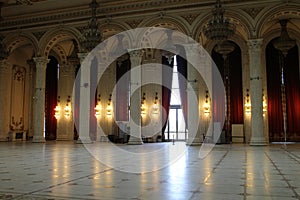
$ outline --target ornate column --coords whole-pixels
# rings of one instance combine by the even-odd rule
[[[88,53],[78,53],[78,56],[80,60],[81,68],[79,72],[80,74],[80,88],[79,109],[79,127],[77,127],[79,131],[79,137],[77,143],[81,144],[84,143],[92,143],[91,139],[90,138],[90,109],[90,69],[91,61],[87,59],[84,59],[87,57]]]
[[[10,84],[11,82],[9,78],[11,73],[11,68],[9,63],[6,59],[0,58],[0,105],[1,109],[0,122],[0,141],[8,141],[9,132],[10,114]]]
[[[262,68],[261,51],[262,39],[254,39],[248,41],[249,50],[250,74],[250,86],[251,108],[251,134],[250,145],[265,145],[267,144],[265,139],[263,125],[263,119],[262,90]]]
[[[73,98],[72,100],[73,87],[75,76],[75,66],[72,64],[66,64],[68,65],[61,66],[60,69],[60,76],[58,86],[58,95],[60,98],[60,103],[62,112],[60,117],[57,121],[57,140],[70,141],[74,140],[74,128],[73,111],[69,116],[65,116],[64,109],[67,104],[71,106],[71,110],[75,110],[72,106]]]
[[[36,79],[35,86],[34,107],[34,129],[33,142],[45,142],[44,131],[44,121],[45,113],[44,115],[45,109],[45,92],[46,72],[47,64],[50,60],[46,57],[35,57],[33,59],[36,64]]]
[[[130,56],[131,66],[131,76],[130,107],[130,137],[128,143],[130,145],[138,145],[143,144],[141,136],[141,83],[141,68],[139,67],[141,64],[143,52],[142,50],[133,50],[129,52]],[[134,67],[138,67],[137,69],[133,69]]]
[[[187,124],[189,137],[188,138],[187,145],[196,146],[201,145],[202,139],[201,140],[200,126],[198,127],[199,122],[200,118],[199,107],[199,77],[197,77],[198,72],[197,71],[194,67],[195,66],[191,65],[188,61],[187,72],[187,78],[188,82],[187,89],[188,114],[188,120]],[[198,62],[197,67],[201,66],[201,62],[200,64],[201,59],[195,59],[199,57],[199,52],[195,51],[197,48],[192,45],[187,45],[186,48],[186,54],[187,60],[194,60]]]
[[[28,63],[30,70],[29,74],[30,86],[30,93],[29,108],[28,119],[29,123],[29,127],[28,136],[31,137],[33,136],[34,130],[34,112],[35,114],[34,107],[34,98],[33,98],[35,95],[35,89],[36,71],[36,67],[35,63],[33,59],[31,59],[26,62]]]

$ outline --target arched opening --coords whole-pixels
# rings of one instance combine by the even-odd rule
[[[45,100],[45,139],[48,140],[56,140],[56,134],[57,122],[55,116],[55,110],[54,110],[57,104],[57,96],[58,90],[57,85],[58,87],[59,71],[59,65],[58,61],[55,57],[51,56],[49,57],[50,61],[47,65],[46,74],[46,79]]]
[[[226,115],[225,122],[220,140],[221,143],[225,142],[227,143],[232,142],[232,124],[244,124],[243,105],[243,93],[242,70],[242,63],[241,50],[239,46],[233,42],[230,41],[229,44],[235,49],[226,55],[220,53],[220,51],[216,50],[217,45],[212,52],[212,57],[218,68],[223,80],[226,92]]]
[[[290,49],[286,57],[283,56],[281,52],[276,49],[273,44],[277,38],[275,38],[267,45],[266,52],[267,77],[268,97],[268,112],[269,134],[269,142],[293,142],[300,141],[300,89],[299,66],[299,58],[298,47],[297,45]],[[281,88],[283,83],[285,86],[285,93]],[[284,124],[284,116],[286,113],[286,124]],[[281,70],[283,66],[283,71]]]

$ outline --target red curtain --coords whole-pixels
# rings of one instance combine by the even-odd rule
[[[280,73],[279,54],[278,50],[276,50],[273,46],[273,42],[271,41],[268,45],[266,49],[266,53],[267,75],[268,98],[268,112],[269,134],[269,138],[270,142],[275,141],[281,141],[283,137],[283,117],[282,113],[281,90],[281,77]]]
[[[287,116],[287,130],[289,137],[290,141],[300,141],[300,80],[299,75],[300,77],[299,68],[299,58],[298,47],[296,46],[290,50],[287,56],[286,61],[286,88]]]
[[[242,70],[241,51],[240,49],[237,45],[235,49],[229,56],[230,76],[230,94],[231,118],[230,117],[231,124],[242,124],[244,123],[243,106],[243,97],[242,84],[243,86],[242,79]]]
[[[164,109],[163,113],[162,114],[162,119],[164,123],[162,129],[162,140],[165,141],[165,135],[164,135],[168,120],[170,107],[171,93],[172,84],[173,70],[172,71],[173,65],[173,61],[171,64],[166,57],[162,56],[162,62],[163,66],[162,75],[162,84],[163,82],[162,89],[162,106]]]
[[[57,90],[58,82],[57,77],[58,65],[58,61],[53,57],[49,57],[51,61],[47,64],[46,75],[46,81],[45,102],[45,129],[46,133],[45,134],[46,140],[55,140],[56,138],[56,134],[57,122],[55,116],[54,118],[55,113],[54,108],[56,107],[57,103]]]
[[[242,75],[242,71],[241,52],[240,48],[235,44],[233,43],[235,50],[228,55],[227,59],[228,59],[226,64],[228,64],[229,69],[228,73],[224,67],[224,60],[222,55],[213,50],[212,57],[214,61],[218,68],[223,80],[225,86],[225,90],[227,91],[225,83],[228,81],[229,85],[230,97],[230,120],[228,125],[224,124],[224,128],[223,128],[226,132],[227,142],[231,134],[231,124],[243,124],[244,122],[243,108]],[[214,121],[221,121],[224,117],[224,108],[218,104],[221,98],[225,98],[217,94],[213,93],[214,98],[213,103]],[[218,88],[214,88],[214,87],[218,87],[218,84],[213,81],[213,86],[213,91],[218,91]],[[227,76],[228,76],[229,80],[226,80]]]
[[[186,126],[186,128],[188,127],[187,118],[188,113],[187,104],[187,61],[184,57],[178,56],[177,57],[177,68],[178,72],[179,86],[181,102],[182,105],[181,105],[185,122]],[[180,47],[178,47],[180,50],[180,55],[185,55],[185,51],[184,48]]]
[[[121,65],[116,64],[116,79],[117,83],[116,90],[116,97],[117,95],[116,102],[116,121],[129,121],[129,114],[128,110],[129,100],[129,93],[130,77],[130,73],[126,73],[130,71],[130,60],[128,59],[124,61],[120,64]]]

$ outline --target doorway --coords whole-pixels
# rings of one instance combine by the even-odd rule
[[[165,135],[167,136],[167,140],[169,141],[173,140],[178,141],[185,141],[189,138],[188,137],[184,120],[184,118],[181,106],[179,105],[171,105],[170,107],[168,123],[166,128],[166,132]]]

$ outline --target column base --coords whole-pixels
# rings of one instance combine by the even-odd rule
[[[265,138],[258,137],[256,138],[251,138],[250,142],[250,146],[267,146],[268,144],[265,139]]]
[[[186,145],[191,146],[201,146],[202,144],[202,140],[199,138],[194,138],[193,141],[188,140],[186,144]]]
[[[130,145],[142,145],[143,143],[142,139],[141,138],[133,137],[135,136],[130,136],[129,140],[127,144]]]
[[[44,137],[33,137],[32,142],[33,143],[45,143],[46,141]]]
[[[90,144],[94,142],[89,138],[81,138],[79,137],[76,143],[79,144]]]

